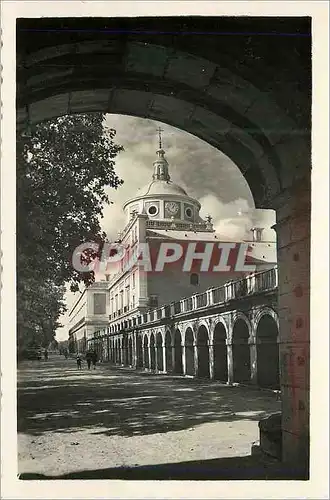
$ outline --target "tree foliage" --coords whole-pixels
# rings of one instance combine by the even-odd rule
[[[18,339],[24,338],[25,332],[33,332],[39,326],[44,332],[56,329],[58,316],[63,312],[63,284],[69,281],[72,290],[77,290],[79,283],[90,284],[94,279],[94,272],[80,273],[72,267],[72,256],[76,247],[87,241],[103,242],[105,237],[100,225],[103,205],[110,202],[106,192],[107,187],[118,188],[122,182],[116,174],[114,169],[116,156],[124,148],[114,142],[115,131],[104,126],[104,115],[100,113],[95,114],[64,116],[50,121],[38,124],[29,137],[17,136],[17,265]],[[97,253],[90,252],[84,256],[88,261],[96,257]]]

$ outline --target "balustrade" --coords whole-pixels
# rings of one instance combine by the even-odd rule
[[[213,303],[216,304],[220,303],[225,301],[225,290],[224,286],[219,288],[214,289],[210,292],[212,293]]]
[[[197,295],[196,298],[197,308],[199,308],[207,306],[207,295],[205,291],[204,293]]]
[[[196,294],[156,309],[152,309],[147,313],[142,314],[133,320],[133,325],[139,325],[169,317],[186,312],[188,312],[215,304],[219,304],[234,299],[238,299],[252,294],[274,289],[277,287],[278,282],[277,267],[251,274],[240,280],[228,282],[219,287],[210,289],[200,294]],[[118,312],[114,312],[112,316],[114,318],[122,313],[120,309]],[[124,306],[124,313],[128,307]]]
[[[193,308],[193,302],[191,297],[189,297],[184,299],[183,300],[183,310],[184,312],[188,312],[192,310]]]
[[[167,306],[164,306],[164,316],[168,318],[168,316],[169,318],[171,314],[171,310],[169,305],[165,305]]]
[[[175,302],[174,305],[174,314],[180,314],[181,312],[181,302]]]

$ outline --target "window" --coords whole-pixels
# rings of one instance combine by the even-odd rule
[[[133,272],[132,275],[132,288],[135,288],[135,272]]]
[[[96,315],[105,314],[106,312],[106,294],[102,293],[94,293],[94,314]]]
[[[149,302],[149,306],[152,308],[157,308],[158,306],[158,296],[156,295],[150,295]]]
[[[189,207],[188,206],[185,210],[185,215],[186,213],[187,218],[191,219],[193,215],[193,212],[191,208]]]
[[[148,209],[148,211],[149,215],[153,215],[152,216],[157,214],[158,212],[158,207],[155,205],[151,205]]]
[[[190,276],[190,284],[194,286],[198,286],[199,284],[199,275],[196,273],[192,273]]]

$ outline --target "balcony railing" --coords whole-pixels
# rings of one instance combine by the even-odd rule
[[[197,232],[200,231],[211,231],[213,228],[209,228],[208,224],[205,222],[198,223],[190,222],[166,221],[148,220],[146,222],[146,227],[152,229],[152,228],[157,229],[171,229],[173,228],[181,230],[188,230],[186,231],[192,230]]]
[[[181,302],[174,302],[173,305],[174,314],[180,314],[181,312]]]
[[[195,295],[156,309],[150,310],[148,314],[144,314],[138,317],[138,324],[144,324],[177,315],[211,306],[246,297],[259,293],[277,289],[278,282],[277,267],[274,268],[249,275],[242,279],[226,283],[220,287],[214,288],[200,294]]]
[[[193,308],[193,304],[192,297],[187,297],[189,298],[183,299],[183,310],[184,312],[188,312],[192,310]]]
[[[197,308],[201,308],[207,306],[208,304],[207,297],[207,293],[205,292],[196,296],[196,300]]]
[[[219,287],[221,288],[216,288],[211,290],[213,304],[218,304],[224,302],[225,302],[226,295],[225,291],[225,287]]]
[[[164,306],[152,309],[138,316],[130,323],[129,327],[139,326],[159,321],[163,319],[209,307],[227,303],[232,300],[236,300],[260,293],[275,290],[278,285],[278,281],[277,266],[268,270],[251,274],[239,280],[228,282],[219,287],[209,289],[203,293],[184,298],[179,301],[173,302]],[[122,312],[119,309],[117,316]],[[116,313],[112,315],[115,317]]]
[[[277,268],[273,268],[271,269],[261,273],[256,273],[255,276],[255,290],[256,292],[260,292],[272,289],[272,288],[276,288],[278,284],[278,275]]]

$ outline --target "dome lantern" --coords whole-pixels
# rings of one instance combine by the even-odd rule
[[[154,166],[154,172],[152,178],[154,180],[160,180],[169,182],[170,181],[170,177],[168,167],[168,163],[165,157],[165,152],[162,147],[162,143],[161,132],[164,130],[159,127],[157,130],[158,130],[159,136],[159,148],[157,152],[158,158],[153,164]]]

